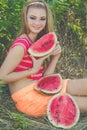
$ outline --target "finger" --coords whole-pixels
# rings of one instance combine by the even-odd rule
[[[59,41],[57,41],[56,44],[57,46],[59,43]]]
[[[51,55],[52,55],[53,52],[50,53],[45,56],[41,58],[44,60],[46,59]]]
[[[56,48],[57,47],[61,47],[60,44],[57,44]]]
[[[53,53],[57,53],[61,51],[61,48],[60,47],[56,47],[53,51]]]
[[[35,61],[35,57],[34,57],[30,55],[31,59],[34,61]]]
[[[61,47],[57,47],[59,48],[56,50],[61,51]]]
[[[62,49],[61,51],[61,47],[59,47],[54,50],[52,55],[55,55],[61,53]]]
[[[55,48],[57,48],[57,50],[61,50],[61,46],[59,45]]]
[[[44,56],[41,58],[44,60],[50,56],[48,55]]]
[[[59,41],[57,41],[56,44],[57,47],[59,45]]]

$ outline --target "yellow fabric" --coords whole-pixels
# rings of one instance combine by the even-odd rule
[[[35,83],[30,84],[32,85],[27,86],[24,88],[20,90],[13,94],[12,93],[12,98],[15,103],[16,108],[21,112],[27,114],[27,115],[37,117],[46,115],[46,113],[47,105],[49,101],[53,95],[48,95],[42,94],[38,92],[35,90],[34,91],[34,87]],[[64,93],[66,92],[66,88],[67,80],[63,80],[62,89],[59,93]]]

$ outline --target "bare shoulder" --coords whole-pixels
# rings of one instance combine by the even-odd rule
[[[23,34],[18,37],[22,38],[27,38],[29,37],[25,34]]]

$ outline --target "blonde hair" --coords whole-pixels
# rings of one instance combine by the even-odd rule
[[[45,30],[43,30],[38,34],[38,38],[36,39],[38,39],[45,34],[49,32],[53,32],[54,30],[53,24],[53,20],[51,11],[48,6],[44,1],[45,0],[28,0],[24,7],[23,8],[22,17],[22,21],[21,26],[20,35],[23,34],[24,34],[28,35],[30,31],[27,24],[27,14],[29,7],[40,8],[42,8],[46,10],[46,14],[47,18],[46,27],[43,29]]]

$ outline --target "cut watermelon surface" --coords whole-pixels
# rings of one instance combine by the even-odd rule
[[[62,87],[62,76],[61,78],[60,74],[54,74],[46,76],[45,76],[40,79],[36,85],[35,88],[37,91],[42,92],[46,94],[54,94],[60,91]]]
[[[49,32],[51,33],[48,33],[43,36],[38,40],[32,44],[28,50],[28,51],[32,56],[36,56],[41,57],[46,55],[52,52],[54,49],[56,45],[57,38],[54,32]]]
[[[52,124],[53,125],[57,127],[59,127],[67,129],[73,127],[77,122],[79,120],[80,112],[77,104],[71,95],[67,94],[56,94],[56,95],[52,97],[48,104],[47,109],[47,115],[49,120]]]

